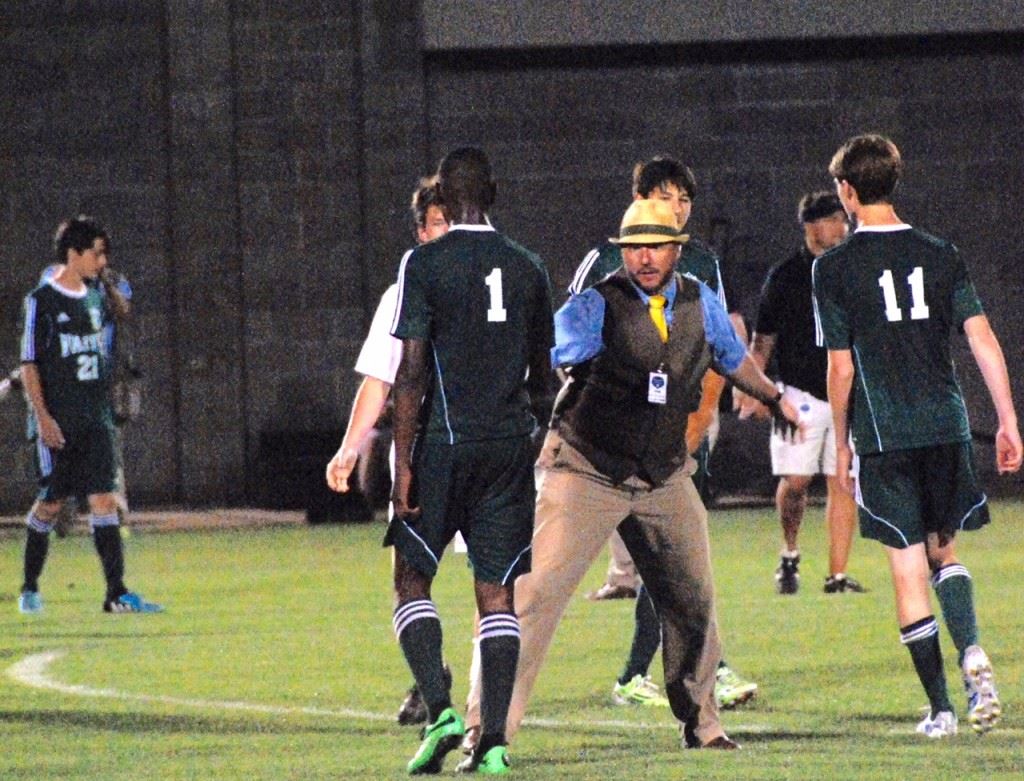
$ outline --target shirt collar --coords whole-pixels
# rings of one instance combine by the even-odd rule
[[[489,217],[485,215],[486,224],[474,224],[454,223],[449,227],[449,231],[456,230],[461,230],[477,232],[496,232],[496,230],[491,223]]]
[[[881,233],[901,231],[906,230],[910,230],[913,226],[903,223],[890,225],[875,225],[859,226],[855,229],[854,233]]]
[[[672,272],[669,283],[666,287],[660,294],[664,296],[666,300],[665,309],[672,309],[677,290],[676,273]],[[649,306],[651,295],[646,293],[630,279],[630,283],[638,294],[645,305]]]

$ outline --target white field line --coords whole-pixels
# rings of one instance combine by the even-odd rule
[[[91,687],[87,685],[63,683],[51,676],[47,668],[67,653],[63,651],[50,651],[29,656],[6,669],[7,676],[18,683],[34,688],[74,696],[160,704],[192,708],[258,713],[272,715],[305,715],[387,722],[393,722],[395,716],[348,708],[332,709],[303,706],[278,706],[231,700],[213,700],[124,692],[116,689]],[[646,724],[622,720],[586,721],[569,721],[554,719],[536,718],[523,720],[526,726],[548,728],[653,730],[678,727],[672,722]],[[763,729],[756,727],[743,727],[744,731]]]
[[[64,683],[54,679],[48,672],[48,667],[67,653],[63,651],[51,651],[29,656],[8,668],[5,673],[11,680],[33,688],[52,691],[73,696],[170,705],[189,708],[246,712],[274,715],[304,715],[385,722],[393,722],[394,716],[353,709],[328,709],[304,706],[278,706],[229,700],[212,700],[132,693],[106,688],[97,688],[84,685]],[[649,731],[678,727],[673,722],[653,723],[640,723],[621,720],[602,720],[572,721],[543,718],[525,718],[523,725],[551,729],[615,729]],[[767,724],[729,724],[736,733],[761,733],[771,731]],[[997,728],[997,735],[1024,735],[1024,730],[1016,728]],[[908,734],[909,728],[889,729],[886,734],[895,735]]]

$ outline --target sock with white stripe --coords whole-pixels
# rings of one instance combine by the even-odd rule
[[[415,599],[397,606],[393,615],[393,626],[398,641],[428,710],[428,723],[432,724],[445,709],[451,706],[450,695],[444,679],[442,653],[442,630],[439,615],[433,602],[428,599]]]
[[[38,579],[42,572],[48,552],[49,544],[49,535],[53,528],[52,523],[40,519],[34,512],[30,512],[27,518],[27,536],[24,557],[24,580],[21,591],[28,591],[39,592]]]
[[[962,667],[964,652],[968,647],[978,643],[978,632],[973,597],[972,581],[969,572],[963,565],[957,563],[945,566],[936,571],[932,578],[932,584],[938,598],[946,626],[958,651],[958,662]]]
[[[517,617],[512,613],[500,612],[481,616],[479,636],[482,687],[481,698],[481,734],[477,754],[481,757],[494,746],[506,744],[505,727],[515,679],[520,647],[520,629]]]
[[[619,684],[626,684],[637,675],[646,676],[653,658],[661,644],[661,630],[660,621],[649,593],[642,584],[636,596],[634,634],[628,659],[622,674],[618,680]]]
[[[100,559],[106,583],[106,600],[115,600],[127,592],[124,582],[124,563],[122,539],[120,534],[118,514],[114,512],[106,515],[90,514],[89,521],[93,536],[94,544]]]
[[[920,681],[928,697],[933,718],[939,711],[953,711],[948,695],[938,635],[938,626],[934,616],[928,616],[900,629],[901,641],[908,649]]]

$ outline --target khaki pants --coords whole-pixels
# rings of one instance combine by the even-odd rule
[[[611,586],[631,588],[635,590],[639,588],[641,583],[636,567],[628,550],[618,531],[614,531],[610,537],[608,545],[610,557],[605,582]]]
[[[544,470],[539,486],[533,541],[531,572],[515,581],[515,605],[521,628],[521,648],[506,734],[510,741],[521,723],[535,681],[561,617],[575,589],[617,526],[658,609],[662,629],[665,690],[675,716],[682,722],[690,722],[702,744],[723,734],[714,697],[715,673],[721,654],[715,611],[706,513],[690,477],[694,464],[692,460],[656,489],[634,477],[616,486],[554,432],[549,433],[537,465]],[[480,675],[474,675],[467,705],[467,725],[479,725]],[[480,669],[476,657],[472,670]]]

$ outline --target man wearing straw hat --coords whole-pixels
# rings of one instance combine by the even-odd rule
[[[796,421],[796,414],[749,356],[716,295],[704,284],[675,272],[684,240],[671,208],[662,201],[635,200],[625,212],[617,242],[623,249],[623,268],[565,303],[556,314],[552,363],[567,372],[538,464],[543,470],[539,483],[533,542],[533,568],[515,583],[515,605],[521,628],[521,649],[506,734],[510,740],[522,720],[530,692],[567,602],[617,526],[656,605],[662,628],[666,694],[682,728],[686,748],[737,749],[721,727],[714,695],[715,675],[721,651],[716,622],[706,512],[691,478],[696,466],[683,437],[688,414],[698,407],[702,376],[711,365],[769,406],[780,423]]]

